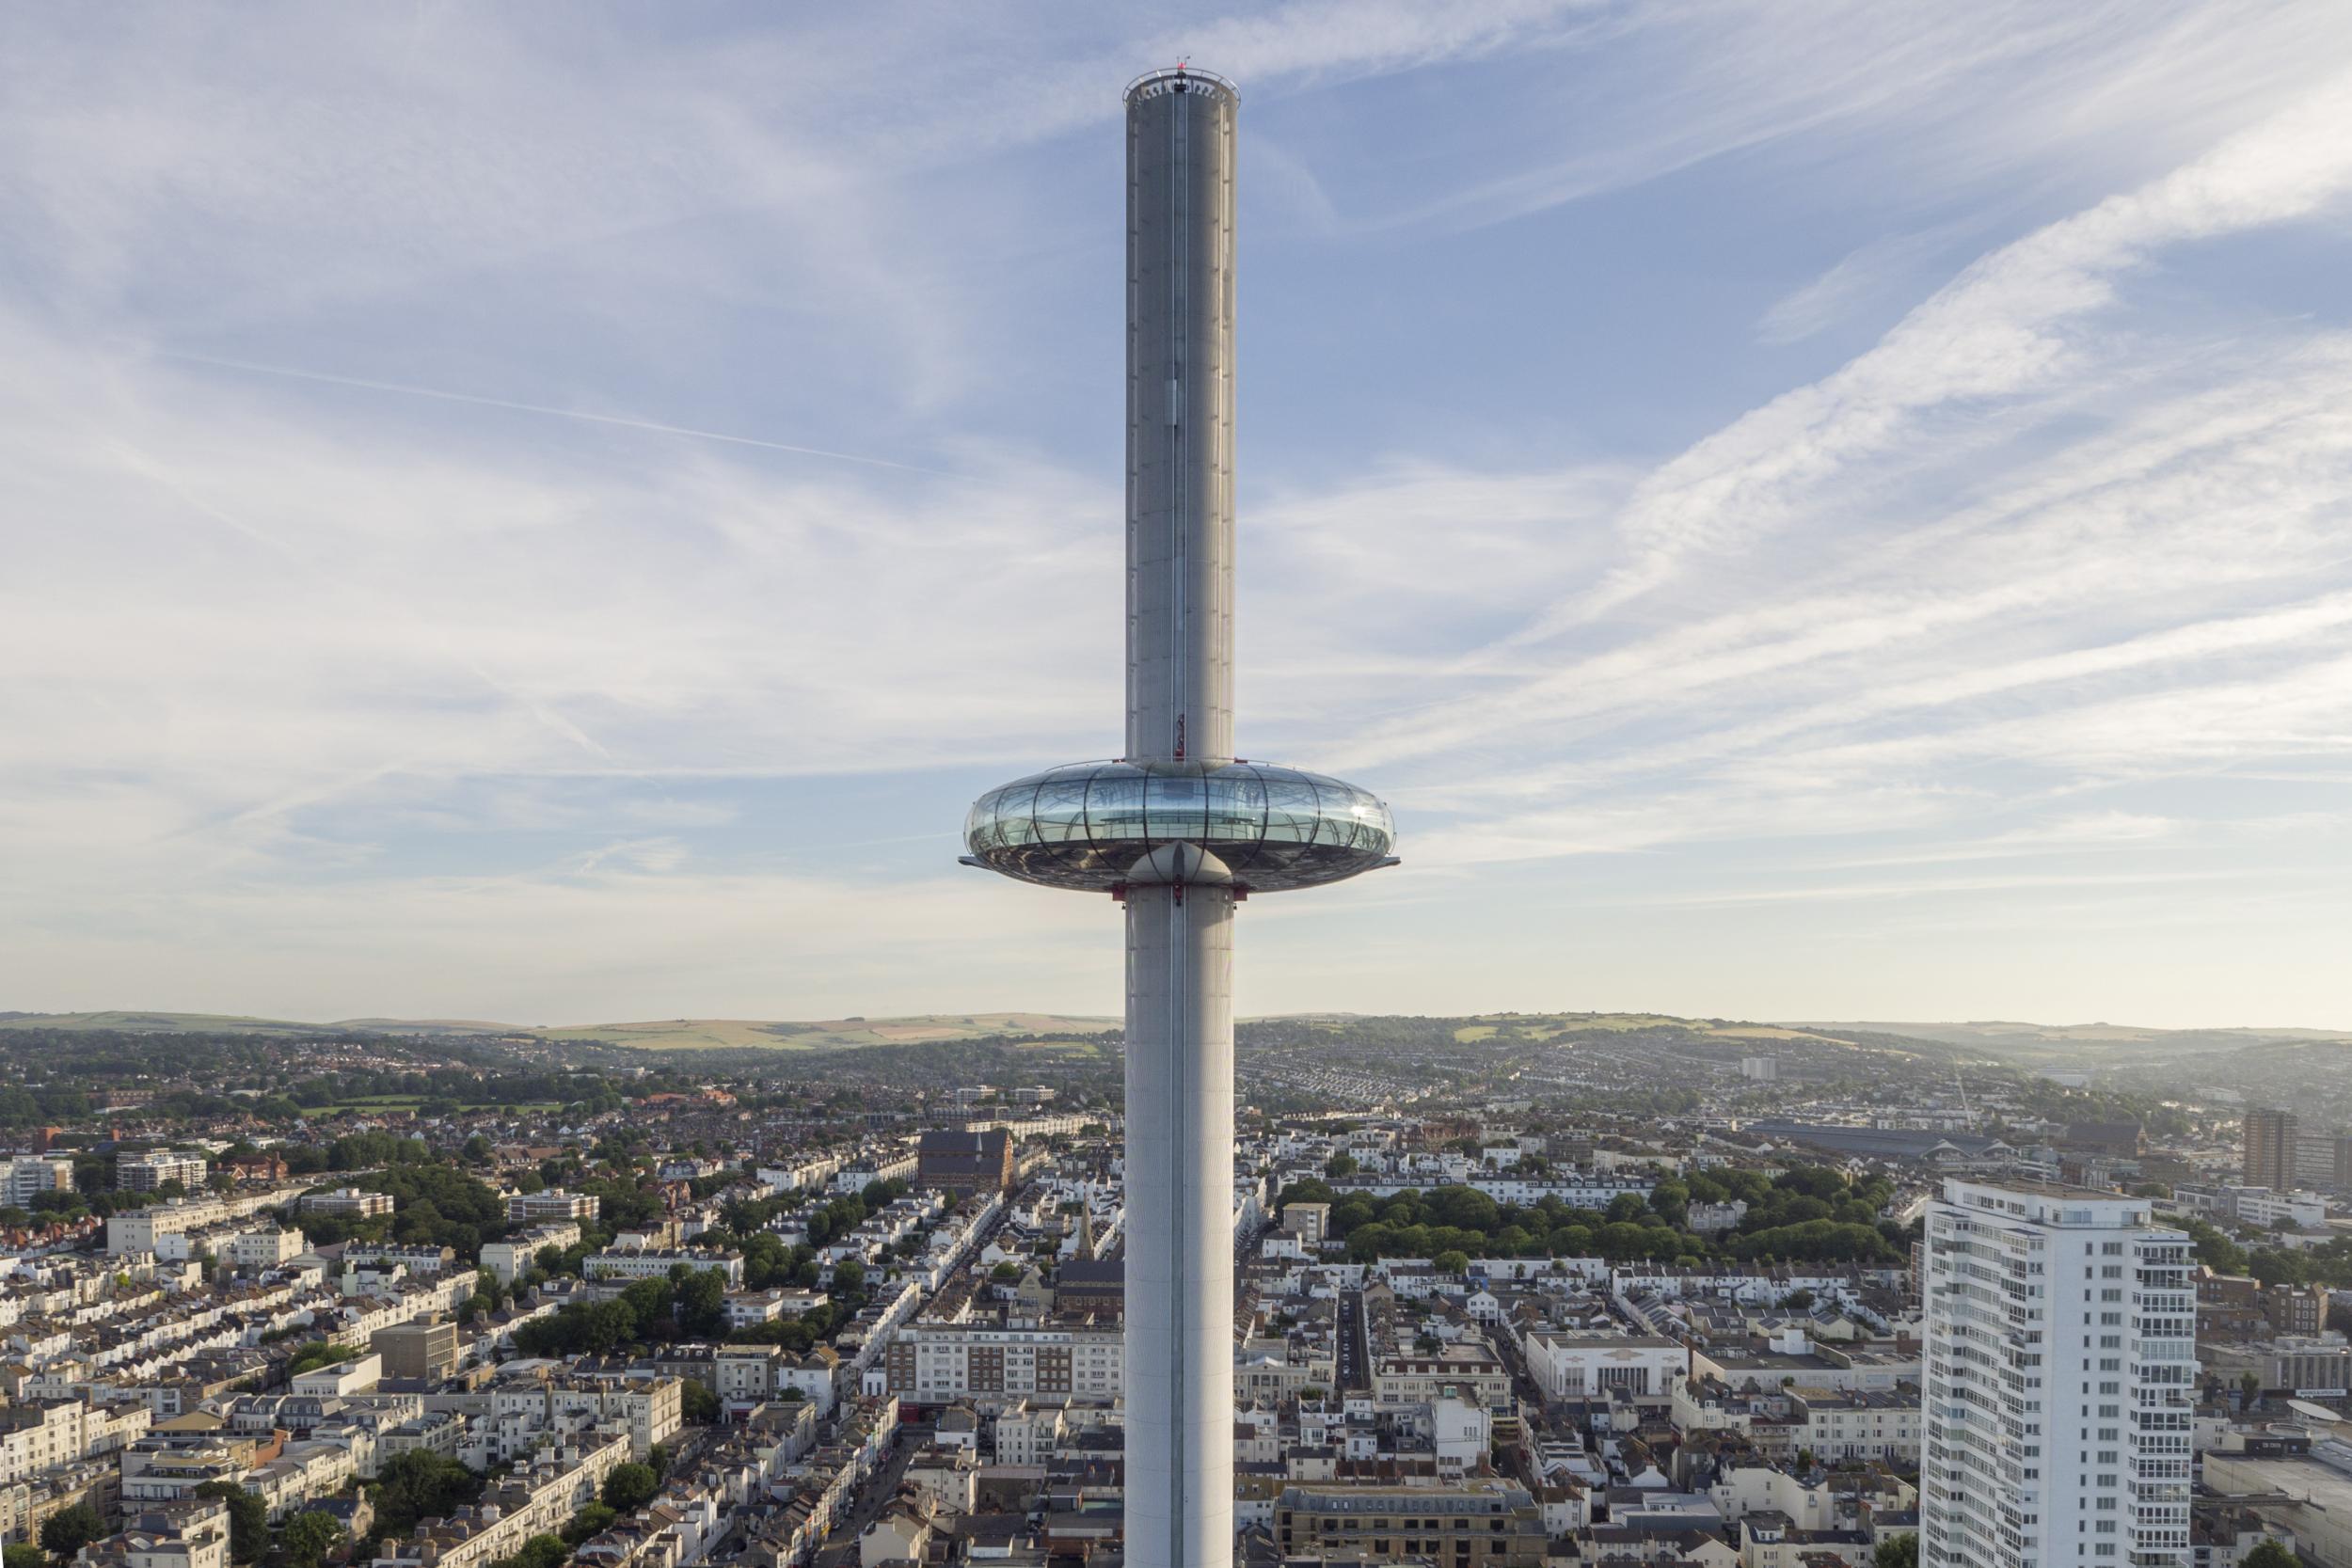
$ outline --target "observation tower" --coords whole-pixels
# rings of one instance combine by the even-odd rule
[[[1392,818],[1372,794],[1327,777],[1235,757],[1232,730],[1236,89],[1222,77],[1182,67],[1145,74],[1127,88],[1127,295],[1126,740],[1121,759],[1059,767],[991,790],[970,809],[964,862],[1043,886],[1106,894],[1124,904],[1126,931],[1125,1105],[1125,1554],[1131,1568],[1223,1568],[1232,1561],[1234,1136],[1232,941],[1235,906],[1250,895],[1320,886],[1395,863]]]

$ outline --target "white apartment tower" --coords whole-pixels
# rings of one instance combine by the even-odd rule
[[[2195,1316],[2187,1236],[2153,1224],[2149,1202],[2109,1192],[2039,1182],[1951,1180],[1928,1212],[1925,1272],[1926,1361],[1921,1482],[1921,1562],[1942,1568],[2185,1568],[2190,1562],[2188,1505]]]

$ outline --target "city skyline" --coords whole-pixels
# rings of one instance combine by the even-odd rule
[[[1212,18],[907,6],[792,30],[750,10],[679,19],[171,10],[131,31],[68,11],[22,17],[0,71],[0,333],[11,434],[0,488],[0,658],[24,673],[0,697],[0,1006],[564,1021],[1118,1008],[1120,969],[1084,902],[1007,892],[950,864],[962,805],[1038,760],[1113,755],[1117,420],[1096,406],[1120,357],[1113,83],[1190,55],[1248,90],[1240,725],[1289,764],[1381,784],[1415,868],[1253,915],[1237,1010],[1454,1013],[1574,1007],[1764,1019],[1981,1018],[2352,1027],[2331,973],[2348,916],[2352,574],[2339,545],[2352,478],[2352,351],[2341,286],[2352,168],[2351,20],[2311,8],[2182,8],[2157,28],[2024,6],[1962,20],[1828,6],[1680,14],[1526,4],[1293,5]]]

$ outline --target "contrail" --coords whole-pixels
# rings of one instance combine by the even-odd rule
[[[946,477],[959,477],[943,470],[879,458],[600,413],[524,403],[456,391],[329,373],[282,366],[198,355],[155,351],[158,357],[287,378],[498,408],[834,460],[890,469]]]

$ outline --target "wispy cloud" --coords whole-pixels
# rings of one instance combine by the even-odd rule
[[[969,794],[1016,770],[1115,749],[1119,696],[1118,86],[1182,55],[1242,78],[1248,109],[1242,729],[1250,750],[1359,775],[1404,814],[1406,868],[1298,905],[1255,901],[1247,1007],[1640,1005],[1762,1013],[2029,1012],[2129,985],[2217,1016],[2233,985],[2330,1021],[2307,950],[2352,843],[2343,795],[2352,704],[2352,338],[2336,302],[2352,144],[2344,15],[2312,6],[1921,8],[1305,0],[1219,14],[913,4],[778,17],[580,13],[164,9],[129,32],[59,10],[15,30],[0,69],[0,1006],[149,1004],[333,1015],[428,1011],[530,1018],[1108,1003],[1117,975],[1101,910],[948,873],[944,856]],[[2233,911],[2210,966],[2148,959],[2192,936],[2161,910],[2206,901]],[[1833,368],[1822,343],[1909,303],[1873,347]]]

